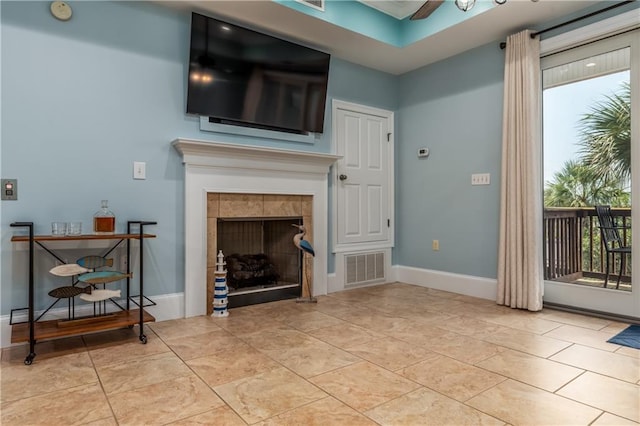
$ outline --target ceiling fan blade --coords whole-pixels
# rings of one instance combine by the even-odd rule
[[[427,18],[431,14],[440,6],[444,3],[445,0],[427,0],[410,18],[410,20],[418,20]]]

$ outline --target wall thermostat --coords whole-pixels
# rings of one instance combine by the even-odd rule
[[[423,147],[418,149],[418,157],[421,158],[425,158],[429,156],[429,149],[425,147]]]

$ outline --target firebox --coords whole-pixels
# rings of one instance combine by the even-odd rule
[[[291,224],[302,225],[303,217],[279,217],[251,218],[217,218],[217,247],[224,252],[226,262],[229,308],[299,297],[301,293],[301,256],[293,241],[293,237],[299,231]]]

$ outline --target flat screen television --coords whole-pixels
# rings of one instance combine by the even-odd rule
[[[323,129],[330,56],[326,53],[199,14],[193,13],[192,18],[187,103],[187,113],[208,116],[210,122],[305,134],[310,132],[322,133]]]

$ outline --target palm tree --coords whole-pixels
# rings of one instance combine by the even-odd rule
[[[630,179],[631,160],[631,87],[629,82],[624,82],[619,92],[609,96],[605,96],[605,100],[597,103],[591,107],[590,112],[584,115],[579,124],[582,162],[592,170],[596,177],[608,180],[616,180],[624,185]]]
[[[573,160],[565,163],[562,170],[555,173],[552,180],[546,183],[544,194],[544,207],[592,207],[596,205],[605,204],[615,207],[630,206],[630,194],[621,188],[619,180],[596,176],[591,168],[581,162]],[[592,234],[589,221],[584,221],[582,232],[582,271],[599,270],[601,267],[601,255],[602,247],[600,241],[600,235],[598,231]]]
[[[598,177],[590,167],[578,161],[570,160],[565,163],[562,170],[555,173],[552,181],[547,182],[544,194],[544,207],[584,207],[602,204],[609,204],[613,206],[629,205],[629,194],[621,188],[618,181],[605,177]]]
[[[556,173],[551,182],[547,182],[544,197],[545,207],[590,207],[601,204],[607,204],[613,207],[626,207],[630,205],[630,195],[628,187],[630,181],[631,159],[630,153],[631,143],[631,115],[630,111],[631,89],[629,83],[623,83],[619,91],[592,106],[579,122],[580,139],[579,141],[581,158],[577,161],[568,161],[560,172]],[[582,235],[583,271],[598,270],[600,265],[602,247],[599,232],[592,234],[589,222],[585,220]]]

